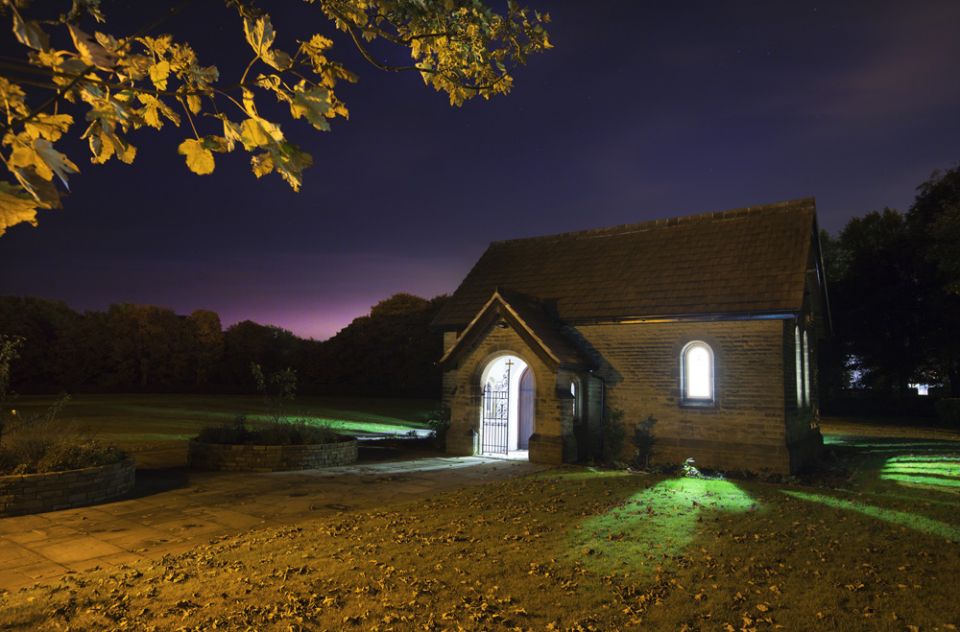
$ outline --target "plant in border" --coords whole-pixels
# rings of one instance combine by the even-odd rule
[[[650,461],[654,446],[656,443],[656,438],[653,433],[653,427],[657,421],[652,415],[648,415],[647,418],[635,424],[632,439],[632,443],[635,450],[632,465],[633,468],[647,470],[650,468]]]
[[[626,432],[623,421],[624,411],[620,409],[608,409],[602,423],[600,434],[600,462],[609,465],[615,465],[619,463],[623,452],[623,443],[626,436]]]
[[[445,449],[446,445],[446,437],[451,424],[451,409],[447,406],[441,406],[430,413],[426,423],[431,429],[436,447],[440,449]]]
[[[10,406],[17,395],[10,390],[12,366],[18,355],[18,350],[24,341],[23,337],[0,335],[0,475],[54,472],[117,463],[126,457],[125,453],[117,447],[100,443],[74,425],[61,420],[62,410],[71,398],[68,394],[61,394],[53,404],[38,413],[27,415],[21,414]]]

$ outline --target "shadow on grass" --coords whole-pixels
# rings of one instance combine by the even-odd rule
[[[852,473],[850,483],[861,492],[879,494],[890,491],[911,494],[915,490],[926,496],[928,492],[955,495],[960,494],[960,442],[949,441],[848,436],[828,437],[824,440],[828,450],[834,457],[844,461]]]
[[[960,468],[960,441],[898,437],[839,435],[827,435],[825,439],[826,457],[844,469],[847,474],[846,479],[829,494],[795,490],[780,490],[785,494],[798,499],[864,515],[886,523],[960,543]],[[839,495],[853,495],[845,498]]]
[[[793,490],[781,490],[784,494],[798,499],[821,504],[834,508],[848,511],[852,511],[898,526],[907,528],[955,542],[960,542],[960,528],[943,521],[932,519],[918,513],[891,509],[856,501],[849,500],[826,494],[810,493]]]

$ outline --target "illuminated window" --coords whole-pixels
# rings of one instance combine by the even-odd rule
[[[799,325],[795,329],[795,367],[796,389],[796,397],[797,407],[800,408],[803,404],[803,374],[801,336]]]
[[[803,333],[803,345],[804,367],[803,375],[804,377],[804,405],[809,406],[811,402],[810,397],[810,352],[808,342],[808,336],[806,330]]]
[[[685,346],[681,355],[681,388],[684,401],[690,403],[711,403],[714,399],[714,357],[711,347],[702,341],[694,341]]]
[[[570,382],[570,391],[572,398],[572,414],[574,418],[579,418],[579,410],[580,398],[579,385],[578,381],[575,379]]]

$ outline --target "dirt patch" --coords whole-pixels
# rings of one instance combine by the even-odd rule
[[[565,468],[546,474],[473,487],[375,511],[332,515],[296,528],[267,529],[227,538],[152,562],[142,562],[107,573],[90,573],[5,596],[0,604],[0,622],[20,629],[97,628],[226,629],[491,630],[612,630],[633,628],[704,630],[821,629],[954,630],[960,618],[954,581],[960,568],[960,517],[956,495],[949,486],[909,487],[891,479],[868,494],[824,487],[775,485],[761,482],[706,481]],[[951,464],[960,464],[960,450],[940,450],[942,480],[952,482]]]

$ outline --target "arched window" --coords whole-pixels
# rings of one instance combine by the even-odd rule
[[[804,370],[803,374],[804,380],[804,389],[803,398],[805,406],[810,406],[811,402],[810,393],[811,393],[810,374],[810,362],[811,364],[810,352],[808,342],[808,336],[806,331],[804,331],[802,344],[803,348],[804,364]]]
[[[803,404],[803,374],[802,351],[801,334],[799,326],[795,326],[795,367],[796,389],[796,399],[798,410]]]
[[[572,415],[574,419],[579,418],[580,414],[580,396],[581,398],[579,381],[575,378],[571,380],[570,387],[570,391],[572,398]]]
[[[714,355],[710,346],[701,341],[694,341],[687,344],[683,349],[681,356],[681,388],[683,401],[687,403],[712,403],[715,397],[714,392]]]

